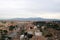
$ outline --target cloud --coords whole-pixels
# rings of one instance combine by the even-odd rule
[[[6,18],[19,17],[41,17],[48,18],[46,17],[51,18],[59,18],[60,16],[60,0],[0,0],[0,16],[4,18],[5,17]],[[53,17],[50,17],[51,16]]]

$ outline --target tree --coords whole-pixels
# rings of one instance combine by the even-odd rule
[[[9,26],[9,30],[12,31],[15,27],[16,26],[11,26],[13,25]]]
[[[1,34],[1,39],[0,40],[5,40],[6,37],[7,39],[7,35],[8,31],[6,30],[0,30]]]

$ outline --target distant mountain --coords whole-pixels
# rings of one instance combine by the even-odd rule
[[[25,21],[60,21],[60,19],[47,19],[38,17],[36,18],[14,18],[9,20],[14,20]]]
[[[23,21],[60,21],[60,19],[47,19],[38,17],[34,18],[30,17],[32,18],[18,18],[6,19],[0,19],[1,20],[8,20],[13,21],[11,20]]]

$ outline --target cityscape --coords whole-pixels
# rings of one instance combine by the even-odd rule
[[[0,40],[60,40],[60,0],[0,0]]]

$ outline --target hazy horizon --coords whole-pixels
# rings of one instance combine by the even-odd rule
[[[34,17],[32,18],[38,17],[52,19],[60,19],[60,0],[0,0],[0,19],[4,19],[15,18],[25,18]]]

